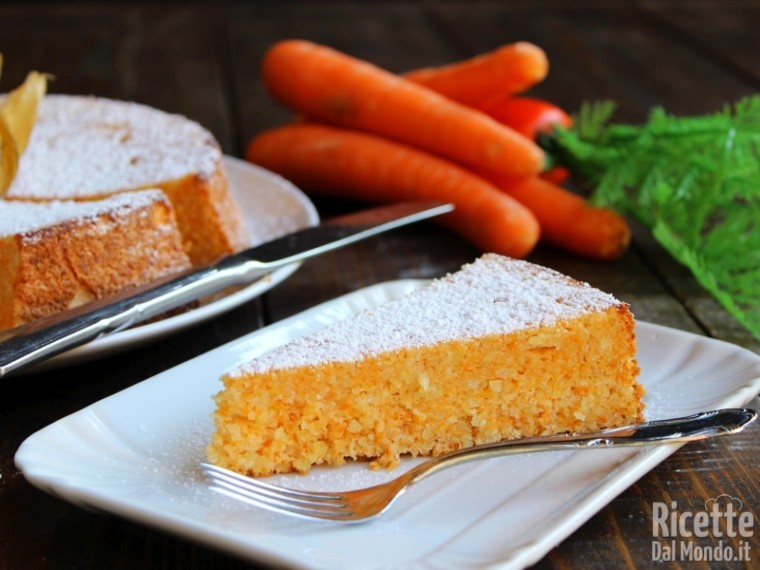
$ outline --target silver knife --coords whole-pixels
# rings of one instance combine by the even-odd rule
[[[96,301],[0,333],[0,377],[11,374],[102,336],[116,332],[205,296],[216,293],[230,286],[248,284],[280,268],[402,226],[450,212],[454,209],[452,204],[427,201],[402,203],[374,208],[334,218],[314,227],[309,227],[229,256],[208,267],[189,271],[142,287],[129,289],[109,298]]]

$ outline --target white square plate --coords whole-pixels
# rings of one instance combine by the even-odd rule
[[[462,465],[415,484],[384,516],[362,524],[348,525],[298,519],[248,506],[210,491],[199,468],[212,428],[213,395],[222,387],[218,380],[222,372],[291,339],[420,287],[424,281],[408,280],[380,284],[342,297],[240,338],[90,406],[43,429],[27,439],[16,453],[16,464],[32,484],[49,493],[85,508],[106,511],[248,559],[300,568],[457,567],[495,566],[520,569],[537,561],[626,488],[678,448],[672,445],[648,448],[602,449],[514,456]],[[743,406],[760,392],[760,356],[738,346],[647,323],[637,324],[641,381],[648,391],[646,416],[649,420],[686,415],[715,408]],[[288,486],[332,490],[362,487],[393,477],[418,460],[405,460],[396,471],[370,471],[363,462],[339,468],[316,468],[308,475],[276,476],[274,481]]]

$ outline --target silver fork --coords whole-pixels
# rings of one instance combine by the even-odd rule
[[[474,460],[520,453],[556,450],[573,450],[617,446],[643,446],[655,444],[682,443],[739,432],[756,419],[757,412],[748,408],[714,410],[680,418],[648,422],[592,433],[564,434],[504,441],[467,448],[434,457],[407,471],[397,478],[376,486],[341,492],[314,492],[284,488],[202,462],[203,471],[210,481],[212,490],[256,506],[287,514],[306,518],[348,522],[362,521],[382,513],[412,484],[444,469]]]

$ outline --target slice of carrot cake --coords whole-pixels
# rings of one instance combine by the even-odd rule
[[[506,439],[547,434],[596,430],[643,420],[643,389],[637,382],[639,368],[635,358],[634,320],[628,305],[599,290],[548,269],[523,261],[487,254],[456,273],[434,281],[418,291],[284,345],[222,376],[223,388],[216,396],[215,433],[207,451],[210,462],[255,477],[290,471],[307,472],[313,465],[341,465],[348,459],[373,459],[372,467],[393,467],[402,455],[434,455],[469,446]]]

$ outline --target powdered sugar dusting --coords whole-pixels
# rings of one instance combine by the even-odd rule
[[[259,373],[270,370],[318,364],[331,361],[350,362],[406,347],[428,346],[451,340],[474,338],[495,334],[505,334],[528,328],[549,324],[621,304],[613,296],[554,271],[525,261],[512,259],[494,254],[487,254],[456,273],[434,281],[425,288],[371,310],[364,311],[352,319],[339,322],[314,334],[297,339],[237,368],[232,374]]]
[[[118,217],[122,213],[144,208],[158,201],[169,203],[166,197],[161,190],[150,189],[140,191],[123,193],[101,200],[80,202],[71,200],[55,200],[43,202],[0,200],[0,237],[37,231],[43,228],[69,221],[83,222],[96,216],[106,213],[111,213]]]
[[[210,132],[189,119],[135,103],[94,97],[62,95],[46,95],[40,104],[38,117],[28,145],[20,161],[18,173],[7,193],[8,198],[45,199],[65,199],[95,197],[125,190],[143,188],[197,173],[203,176],[211,176],[221,158],[221,150]]]

